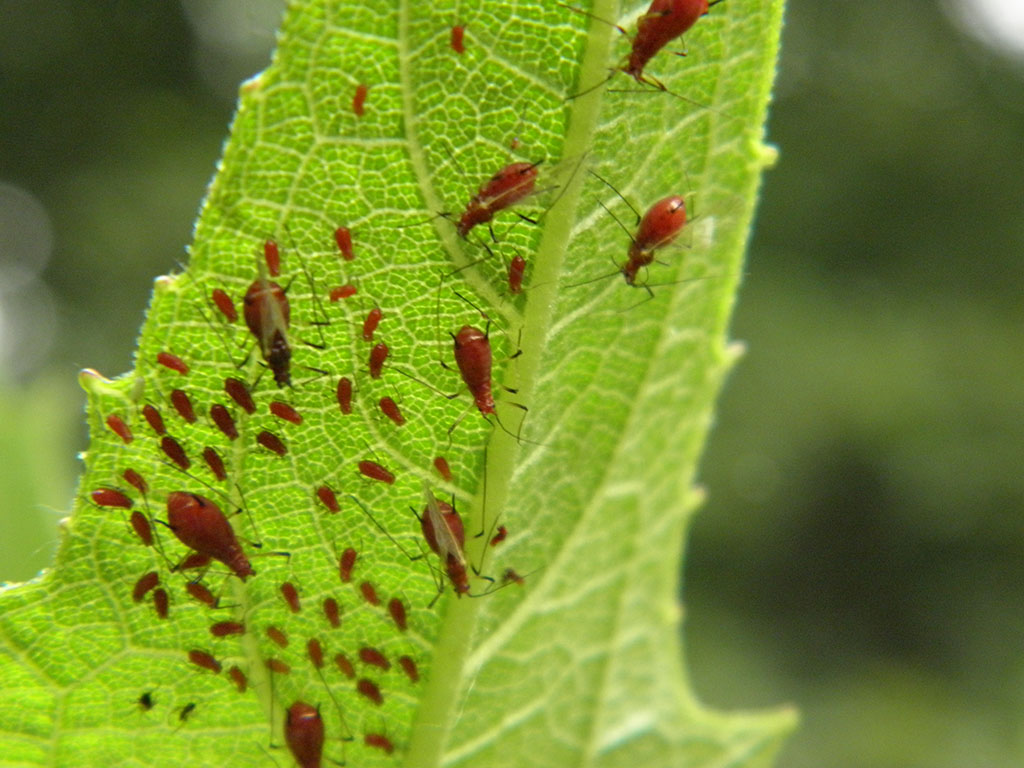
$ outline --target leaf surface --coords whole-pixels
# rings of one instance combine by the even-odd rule
[[[758,766],[771,764],[793,714],[724,715],[703,710],[688,687],[679,643],[678,575],[687,519],[699,501],[693,475],[721,382],[736,355],[725,338],[761,169],[771,157],[761,142],[782,9],[774,0],[717,4],[686,36],[686,59],[661,52],[647,67],[676,95],[641,88],[623,74],[588,92],[629,47],[611,26],[551,2],[407,3],[293,2],[271,67],[244,85],[230,140],[198,222],[187,272],[158,280],[132,373],[113,381],[83,372],[92,440],[80,489],[53,571],[0,597],[1,742],[9,765],[259,765],[285,762],[282,710],[299,699],[319,706],[328,734],[325,757],[357,766]],[[155,521],[157,547],[143,548],[120,510],[89,501],[99,488],[120,488],[151,520],[167,520],[167,494],[183,490],[207,497],[226,512],[257,574],[242,582],[217,563],[201,580],[221,597],[214,611],[187,596],[187,575],[171,569],[188,550]],[[243,296],[262,273],[264,241],[277,242],[289,305],[292,387],[277,387],[243,321],[227,321],[210,298],[215,288],[227,292],[240,315]],[[692,222],[641,276],[654,293],[625,285],[617,271],[628,250],[634,217],[617,192],[641,210],[670,193],[686,194]],[[461,511],[473,596],[456,600],[414,517],[426,508],[424,485]],[[453,222],[491,174],[515,161],[539,162],[537,192],[460,239]],[[466,325],[486,329],[494,354],[498,416],[485,421],[473,406],[453,361],[451,335]],[[130,595],[137,577],[156,570],[171,602],[167,619]],[[187,472],[174,465],[141,409],[154,406],[192,464]],[[526,292],[511,296],[504,274],[516,254],[527,260]],[[633,29],[640,6],[623,11],[603,0],[587,10]],[[246,383],[256,409],[249,415],[224,387],[227,377]],[[216,403],[231,412],[239,437],[231,439],[209,414]],[[188,661],[192,649],[211,653],[225,668],[217,675]],[[379,379],[368,372],[370,349],[383,342],[390,350]],[[342,225],[351,231],[355,259],[344,260],[333,237]],[[336,392],[342,377],[353,382],[352,414],[342,414]],[[174,390],[186,392],[198,416],[192,424],[171,403]],[[241,636],[213,637],[209,626],[222,620],[245,623]],[[359,553],[350,582],[339,578],[339,558],[347,547]],[[395,475],[393,485],[369,478],[358,467],[370,460]],[[392,397],[406,419],[399,427],[380,411],[380,398]],[[363,321],[374,306],[383,312],[372,342],[362,338]],[[227,479],[219,482],[202,455],[209,448],[223,458]],[[279,590],[284,581],[297,586],[302,608],[293,614]],[[270,411],[273,401],[288,403],[303,417],[296,425]],[[341,627],[332,628],[322,606],[331,597],[342,606]],[[186,361],[185,376],[156,362],[162,351]],[[245,672],[250,688],[240,695],[226,673],[232,665]],[[387,606],[396,599],[406,608],[409,627],[401,631]],[[316,671],[307,647],[316,638],[325,650],[326,666]],[[134,433],[128,444],[107,427],[114,414]],[[449,484],[432,467],[435,456],[446,456],[454,477]],[[465,53],[449,44],[454,24],[465,25]],[[124,481],[127,468],[147,479],[146,495]],[[358,85],[368,85],[362,117],[352,111]],[[333,514],[317,492],[332,488],[341,508]],[[510,532],[499,547],[486,546],[499,524]],[[330,291],[353,285],[356,295],[331,302]],[[268,658],[289,665],[289,674],[268,672]],[[283,649],[266,632],[270,626],[289,637]],[[400,657],[414,660],[419,678],[402,671]],[[521,586],[504,577],[509,567],[526,579]],[[146,692],[156,704],[146,711],[137,703]],[[372,648],[390,665],[367,662]]]

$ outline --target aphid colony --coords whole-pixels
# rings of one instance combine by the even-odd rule
[[[448,284],[460,269],[438,276],[435,339],[429,342],[439,350],[430,378],[448,376],[440,386],[425,379],[422,364],[410,372],[411,342],[401,343],[405,309],[389,302],[384,281],[360,272],[374,252],[373,230],[349,221],[312,234],[332,256],[331,274],[341,274],[344,284],[330,285],[312,255],[300,253],[286,224],[278,236],[254,238],[250,249],[263,258],[233,285],[201,285],[196,309],[227,354],[211,362],[209,349],[160,349],[146,359],[152,372],[143,395],[109,408],[99,419],[118,441],[120,466],[107,482],[87,491],[90,502],[122,519],[126,538],[140,549],[140,575],[125,587],[134,606],[165,622],[186,611],[207,615],[206,633],[182,652],[182,667],[224,680],[225,688],[242,695],[255,686],[270,686],[274,728],[297,765],[310,767],[352,759],[359,748],[388,756],[402,751],[402,734],[387,732],[388,712],[430,669],[421,668],[425,649],[414,639],[442,593],[473,599],[528,580],[507,566],[498,580],[484,574],[487,553],[507,540],[510,532],[488,508],[484,483],[478,533],[468,539],[456,498],[472,498],[459,484],[483,448],[455,431],[469,410],[521,443],[522,420],[514,432],[499,417],[505,406],[526,407],[496,396],[491,317]],[[441,214],[464,247],[499,253],[506,266],[499,295],[511,304],[528,291],[528,259],[503,238],[520,221],[537,222],[519,210],[545,191],[537,187],[547,166],[538,161],[505,162],[480,184],[466,183],[468,200],[460,212]],[[255,524],[266,515],[254,495],[274,472],[275,482],[307,482],[307,504],[287,524],[308,527],[314,519],[331,554],[332,582],[328,585],[304,579],[308,549],[292,552],[290,539],[263,542]],[[694,25],[718,0],[654,0],[630,38],[630,52],[610,73],[625,72],[640,86],[667,89],[645,70],[657,54]],[[632,229],[616,219],[630,240],[614,273],[651,294],[645,272],[688,223],[684,197],[671,193],[648,205]],[[445,434],[428,454],[410,463],[410,452],[387,450],[411,430],[422,436],[426,417],[405,399],[398,383],[426,387],[469,406],[456,420],[434,426]],[[323,461],[299,462],[291,446],[324,440],[312,431],[326,419],[366,430],[366,449],[334,471]],[[428,603],[389,593],[375,566],[398,555],[436,584]],[[359,126],[374,120],[376,84],[356,83],[351,90],[351,117]],[[458,23],[445,32],[455,60],[471,60],[473,39],[468,27]],[[204,707],[192,701],[170,703],[179,729],[201,720]],[[473,312],[440,333],[449,316],[440,311],[442,293],[449,293]],[[319,692],[289,684],[300,666],[324,682]],[[141,714],[152,712],[164,697],[147,690],[135,702]],[[352,621],[367,629],[364,643],[337,640]],[[261,651],[258,665],[234,644],[244,640]],[[239,602],[240,590],[262,597]],[[610,182],[592,174],[629,205]],[[598,84],[568,98],[586,97]]]

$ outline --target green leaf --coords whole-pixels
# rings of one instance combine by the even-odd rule
[[[761,143],[782,12],[778,0],[722,3],[687,33],[685,60],[663,51],[647,66],[673,93],[643,89],[623,74],[586,94],[629,47],[610,25],[551,3],[397,4],[377,0],[357,4],[293,2],[271,68],[244,85],[232,135],[200,216],[187,272],[158,280],[133,373],[112,382],[85,371],[92,442],[76,504],[52,572],[1,596],[0,741],[8,765],[271,765],[268,744],[283,744],[283,709],[300,699],[320,706],[328,734],[325,757],[353,765],[598,766],[768,766],[793,722],[792,712],[728,715],[703,710],[686,683],[679,641],[678,573],[686,524],[700,497],[693,476],[718,389],[736,354],[725,335],[761,171],[772,155]],[[158,548],[143,548],[118,509],[91,504],[90,492],[108,486],[128,491],[137,509],[163,520],[170,491],[201,493],[227,512],[258,574],[243,582],[218,565],[204,577],[224,606],[213,611],[186,596],[186,576],[170,568],[187,550],[158,524]],[[239,301],[260,271],[264,239],[279,243],[291,312],[292,388],[276,388],[241,320],[229,324],[209,301],[215,287]],[[438,557],[405,557],[426,550],[410,508],[424,510],[424,482],[442,499],[452,495],[467,524],[467,560],[495,582],[472,577],[472,598],[437,597]],[[627,286],[609,265],[624,262],[634,219],[622,201],[592,170],[642,209],[669,193],[687,193],[692,221],[677,247],[663,248],[645,276],[655,295]],[[492,222],[496,243],[481,225],[464,241],[441,211],[458,213],[483,180],[514,160],[540,161],[538,193],[516,206],[536,227],[503,210]],[[499,397],[499,427],[474,410],[455,371],[449,334],[465,325],[486,326],[496,354],[495,378],[517,391]],[[187,475],[168,461],[141,409],[152,404],[192,461]],[[361,323],[374,305],[384,312],[375,338],[391,348],[381,378],[370,377]],[[168,619],[130,597],[136,578],[154,569],[171,598]],[[332,661],[341,652],[380,689],[384,703],[376,705]],[[504,266],[517,253],[529,262],[524,295],[508,294]],[[226,376],[249,383],[257,409],[249,416],[224,392]],[[215,402],[232,410],[240,436],[230,440],[208,416]],[[351,228],[356,259],[342,261],[332,235],[339,225]],[[188,662],[188,650],[212,652],[226,670],[214,675]],[[199,418],[188,424],[170,404],[173,390],[187,391]],[[335,388],[341,376],[355,382],[353,413],[341,414]],[[338,557],[349,546],[360,554],[350,584],[339,580]],[[219,483],[201,458],[207,446],[223,457],[229,479]],[[395,473],[393,485],[371,480],[357,470],[368,459]],[[299,426],[271,415],[272,400],[287,401],[304,417]],[[329,660],[320,677],[306,653],[309,639],[319,639]],[[397,427],[377,407],[384,395],[395,399],[408,421]],[[343,605],[341,628],[331,628],[321,608],[327,596]],[[301,612],[291,613],[278,590],[286,580],[299,588]],[[211,637],[212,622],[244,621],[242,636]],[[184,376],[156,363],[161,351],[179,355],[191,369]],[[391,662],[387,671],[359,660],[360,648],[378,648]],[[407,608],[409,629],[400,632],[385,606],[395,598]],[[335,490],[342,510],[333,515],[315,495],[323,484]],[[257,442],[263,430],[280,437],[288,452],[280,457]],[[465,54],[454,53],[448,37],[453,23],[465,24]],[[230,665],[245,671],[251,687],[240,695],[226,675]],[[393,756],[364,743],[366,734],[385,735],[397,748]],[[144,476],[151,490],[143,496],[123,480],[129,467]],[[127,445],[106,424],[119,415],[135,434]],[[587,10],[604,19],[623,19],[609,0]],[[370,85],[362,118],[352,112],[358,84]],[[455,481],[441,481],[431,463],[447,456]],[[508,539],[493,550],[486,542],[497,524],[508,526]],[[356,296],[331,303],[330,288],[356,285]],[[402,673],[399,656],[415,659],[419,681]],[[358,584],[372,583],[382,604],[370,605]],[[270,658],[290,664],[290,674],[268,674]],[[281,649],[266,635],[271,625],[291,641]],[[508,567],[526,577],[521,586],[502,578]],[[156,705],[145,711],[135,702],[149,691]]]

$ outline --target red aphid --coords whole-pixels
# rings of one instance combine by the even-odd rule
[[[508,272],[508,279],[509,289],[512,294],[519,294],[522,290],[522,286],[526,265],[526,261],[522,256],[517,254],[512,259],[509,265]]]
[[[190,399],[186,393],[179,389],[171,391],[170,400],[172,405],[181,417],[189,423],[194,423],[197,419]]]
[[[344,675],[350,679],[354,678],[355,674],[355,671],[353,666],[347,657],[343,654],[339,653],[334,658],[334,660],[339,669]]]
[[[161,448],[165,455],[179,467],[183,470],[187,470],[191,467],[191,462],[185,453],[184,449],[178,441],[170,436],[164,436],[161,441]]]
[[[257,435],[257,441],[260,445],[278,455],[283,456],[287,453],[287,449],[285,445],[278,436],[272,433],[264,430]]]
[[[337,399],[341,412],[346,415],[351,414],[352,410],[352,381],[346,377],[340,377],[337,387]]]
[[[322,669],[324,665],[323,660],[323,652],[321,644],[317,638],[310,638],[307,642],[307,653],[312,664],[318,669]]]
[[[339,250],[346,261],[351,261],[355,258],[352,244],[352,240],[350,230],[346,227],[338,227],[334,233],[334,238]]]
[[[418,668],[414,660],[408,656],[401,656],[398,661],[403,670],[412,683],[418,682],[419,678]]]
[[[151,526],[148,518],[136,509],[131,515],[129,519],[132,527],[136,534],[145,546],[152,546],[153,542],[153,535]]]
[[[460,516],[450,505],[435,498],[427,488],[427,505],[420,519],[422,533],[429,546],[440,558],[444,568],[458,596],[470,593],[467,567],[464,552],[464,528]]]
[[[360,584],[360,590],[364,599],[370,604],[376,606],[377,606],[381,603],[374,587],[370,582],[365,581]]]
[[[357,691],[378,706],[382,705],[383,701],[383,696],[377,684],[367,679],[363,678],[357,682]]]
[[[398,629],[404,633],[407,629],[407,618],[405,605],[399,598],[392,598],[388,604],[388,609],[393,621]]]
[[[167,592],[162,587],[158,587],[153,592],[153,597],[154,609],[158,617],[165,620],[169,614],[169,597]]]
[[[149,592],[159,584],[159,576],[157,572],[152,571],[145,574],[137,580],[134,586],[132,594],[133,600],[137,603],[142,601]]]
[[[127,509],[131,509],[133,505],[132,500],[122,492],[115,489],[107,488],[101,488],[93,491],[90,495],[92,500],[97,506],[104,507],[114,507]]]
[[[182,375],[187,375],[189,371],[188,365],[179,357],[166,351],[161,351],[157,356],[156,361],[161,365]]]
[[[113,432],[126,444],[130,444],[134,439],[131,430],[121,417],[115,414],[111,414],[106,418],[105,422],[109,429]]]
[[[296,701],[287,710],[284,727],[285,739],[294,758],[301,768],[321,768],[324,739],[324,725],[318,709],[302,701]]]
[[[124,471],[122,475],[126,482],[127,482],[134,487],[141,493],[145,495],[148,491],[148,485],[142,476],[133,469],[129,468]]]
[[[385,416],[398,426],[405,425],[405,419],[398,406],[392,398],[386,396],[380,399],[379,404],[381,410]]]
[[[357,293],[357,288],[349,283],[345,285],[332,288],[329,294],[330,301],[335,302],[340,300],[349,298]]]
[[[450,44],[452,49],[457,53],[461,55],[465,52],[464,41],[464,26],[460,25],[456,25],[451,28],[451,35]]]
[[[176,491],[169,494],[167,501],[168,523],[171,530],[181,542],[201,555],[205,555],[222,563],[243,581],[254,572],[238,541],[230,524],[217,505],[210,500],[196,494]]]
[[[639,83],[653,85],[664,91],[666,87],[656,80],[644,77],[644,69],[649,61],[666,45],[689,30],[701,16],[707,14],[710,6],[722,0],[710,3],[706,0],[654,0],[646,12],[639,18],[637,32],[633,38],[631,52],[618,69],[633,77]]]
[[[389,355],[389,349],[387,345],[383,343],[378,343],[371,351],[369,359],[369,371],[372,378],[376,379],[380,377],[384,363]]]
[[[300,599],[295,585],[290,582],[283,582],[280,586],[280,590],[292,613],[299,613],[301,609]]]
[[[236,686],[239,693],[243,693],[247,690],[248,684],[247,677],[238,666],[232,666],[228,671],[229,676],[231,677]]]
[[[217,601],[212,592],[204,585],[198,581],[191,581],[186,584],[186,590],[192,598],[212,608],[216,605]]]
[[[289,643],[287,636],[282,630],[274,626],[268,626],[265,631],[269,639],[282,648],[286,648]]]
[[[232,300],[224,290],[217,288],[212,291],[211,298],[214,304],[221,313],[228,321],[232,323],[236,322],[238,317],[237,310]]]
[[[203,457],[213,475],[220,481],[225,481],[227,476],[223,461],[217,452],[212,447],[205,447],[203,453]]]
[[[362,330],[362,338],[366,341],[372,341],[376,330],[382,318],[382,310],[378,307],[374,307],[368,314],[364,322]]]
[[[267,239],[264,243],[263,248],[265,260],[269,274],[273,277],[279,276],[280,272],[280,253],[278,245],[273,239]]]
[[[457,334],[453,335],[454,345],[454,356],[462,378],[468,389],[481,415],[496,414],[496,409],[492,391],[492,353],[488,335],[476,328],[466,325],[461,328]]]
[[[244,297],[244,315],[247,326],[258,342],[264,359],[272,370],[275,382],[280,386],[290,385],[290,367],[291,350],[286,337],[290,323],[290,305],[283,289],[274,282],[258,279],[251,284]]]
[[[394,746],[390,739],[383,734],[369,733],[364,735],[364,743],[369,747],[379,749],[390,755],[394,752]]]
[[[365,459],[358,464],[359,471],[365,476],[371,479],[388,484],[394,484],[395,478],[393,474],[385,468],[379,464]]]
[[[654,203],[641,219],[629,250],[627,261],[622,265],[621,270],[627,284],[635,286],[637,275],[640,269],[646,267],[654,261],[656,251],[676,238],[686,224],[686,209],[683,197],[676,195],[671,195]]]
[[[194,552],[186,556],[177,566],[175,566],[172,570],[182,571],[186,570],[203,569],[207,568],[213,560],[209,555]]]
[[[256,407],[251,395],[246,385],[241,380],[228,377],[224,383],[224,390],[241,408],[251,415],[256,412]]]
[[[508,534],[507,528],[503,525],[498,527],[496,534],[495,534],[490,541],[490,546],[494,547],[505,540]]]
[[[291,668],[287,663],[280,660],[271,658],[266,660],[266,667],[271,671],[277,674],[285,675],[290,674]]]
[[[364,647],[359,650],[359,657],[362,662],[368,665],[375,666],[385,671],[389,670],[391,665],[383,653],[374,648]]]
[[[213,672],[218,675],[222,668],[221,664],[210,654],[204,651],[198,650],[191,650],[188,654],[189,661],[195,665]]]
[[[221,432],[231,440],[238,439],[238,431],[232,416],[224,405],[217,403],[210,407],[210,415],[215,424]]]
[[[330,487],[323,485],[316,489],[316,494],[319,499],[330,512],[334,513],[338,513],[340,509],[335,493]]]
[[[216,637],[222,637],[243,634],[245,630],[244,624],[236,621],[222,621],[214,624],[209,627],[210,634]]]
[[[333,597],[324,598],[323,605],[323,611],[330,625],[334,628],[338,628],[340,625],[340,612],[338,603]]]
[[[347,548],[342,554],[339,560],[339,572],[341,581],[345,583],[350,582],[352,574],[357,558],[357,554],[355,550],[351,548]]]
[[[142,409],[143,415],[151,427],[158,435],[162,435],[166,434],[165,426],[161,415],[155,407],[149,404],[145,404]]]
[[[272,414],[278,418],[296,425],[300,425],[303,419],[297,410],[289,404],[284,402],[275,400],[269,404],[269,409]]]
[[[533,192],[537,175],[537,163],[517,162],[504,167],[486,182],[468,204],[457,225],[459,237],[465,238],[476,225],[489,223],[497,213],[515,204]]]
[[[433,463],[436,470],[443,479],[448,482],[452,482],[452,474],[448,462],[444,457],[439,456],[434,459]]]
[[[509,568],[503,573],[503,583],[514,583],[522,587],[525,582],[525,578],[521,576],[513,569]]]
[[[368,92],[368,86],[364,84],[359,84],[356,89],[352,104],[353,111],[357,117],[362,117],[364,114],[364,106]]]

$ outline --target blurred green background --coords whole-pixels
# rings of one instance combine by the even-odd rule
[[[1019,0],[791,0],[788,8],[780,76],[769,131],[782,156],[767,178],[733,333],[750,348],[728,385],[702,471],[710,500],[695,522],[686,571],[687,651],[696,688],[704,702],[726,708],[797,704],[804,722],[779,761],[784,767],[1024,766],[1024,472],[1024,368],[1021,357],[1024,214],[1024,4]],[[0,495],[0,579],[28,579],[51,559],[56,522],[68,507],[85,441],[76,371],[90,366],[111,377],[126,371],[153,278],[183,260],[195,212],[219,155],[239,81],[266,65],[280,3],[208,0],[157,3],[0,0]]]

